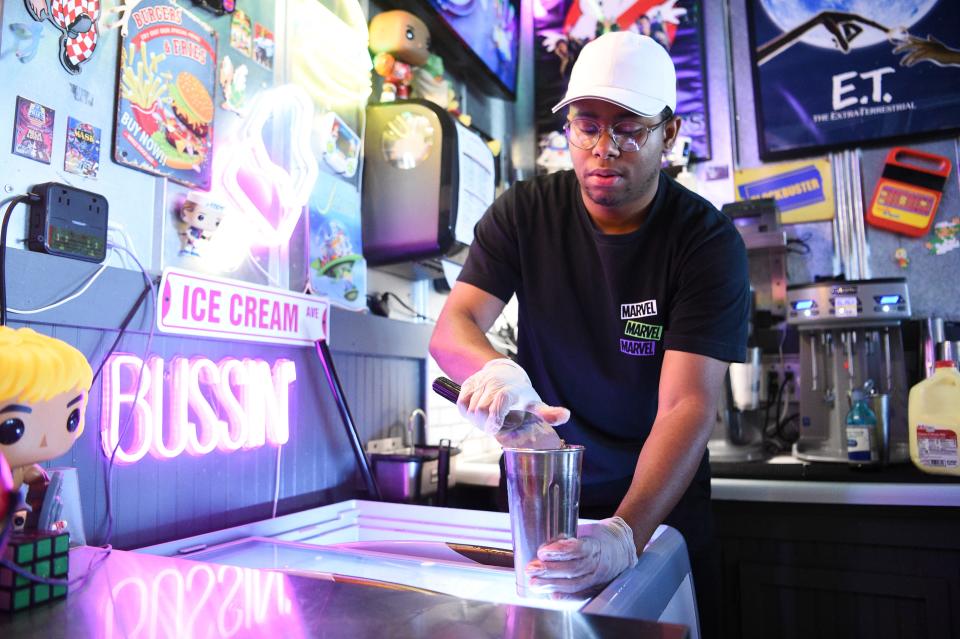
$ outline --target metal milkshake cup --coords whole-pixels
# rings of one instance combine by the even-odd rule
[[[528,562],[536,558],[538,548],[545,543],[558,539],[576,537],[579,511],[581,469],[584,446],[570,446],[553,449],[504,448],[509,512],[514,551],[514,566],[518,594],[525,597],[544,597],[549,595],[537,593],[530,588],[525,569]]]

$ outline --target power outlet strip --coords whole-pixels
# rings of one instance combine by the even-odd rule
[[[102,195],[53,182],[36,185],[30,192],[40,199],[30,205],[28,248],[35,251],[92,262],[102,262],[106,256],[108,217],[108,203]]]
[[[773,355],[765,356],[762,361],[763,371],[760,393],[761,401],[767,401],[771,393],[775,394],[780,385],[787,377],[791,378],[794,385],[799,384],[800,366],[799,357],[795,355],[785,355],[782,365],[778,356]]]

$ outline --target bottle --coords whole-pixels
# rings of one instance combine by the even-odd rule
[[[846,417],[846,431],[848,459],[851,465],[859,466],[879,463],[880,459],[879,450],[879,437],[876,414],[872,411],[867,401],[866,391],[859,389],[852,389],[851,394],[852,406]]]
[[[951,360],[936,361],[933,375],[913,386],[909,394],[908,414],[910,457],[916,467],[927,473],[960,476],[960,454],[957,449],[960,436],[960,373]]]

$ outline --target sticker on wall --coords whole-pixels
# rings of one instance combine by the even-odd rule
[[[940,222],[935,224],[931,235],[925,245],[931,255],[943,255],[960,247],[960,216],[955,216],[948,221]]]
[[[231,20],[230,39],[230,46],[248,57],[253,57],[253,43],[252,24],[250,19],[243,10],[239,10],[233,13]]]
[[[16,22],[8,25],[11,32],[15,40],[15,57],[22,63],[26,64],[33,60],[39,48],[40,41],[44,34],[42,24],[32,23],[22,23]]]
[[[321,141],[319,145],[327,166],[335,172],[349,178],[355,176],[358,165],[361,145],[359,136],[334,112],[330,111],[321,117],[317,128]]]
[[[360,209],[360,197],[356,187],[329,173],[320,173],[309,202],[308,232],[309,238],[309,283],[311,292],[325,296],[334,304],[353,310],[361,310],[366,307],[366,262],[360,252],[362,239]]]
[[[55,110],[22,97],[18,96],[17,100],[12,153],[50,165],[52,152]]]
[[[144,0],[133,12],[127,35],[122,41],[120,85],[118,96],[114,159],[119,163],[167,178],[185,185],[209,190],[211,178],[214,105],[213,99],[217,66],[217,42],[215,32],[189,12],[167,0]]]
[[[737,201],[770,197],[776,200],[780,211],[780,222],[786,224],[832,219],[834,215],[834,202],[831,167],[828,159],[816,159],[807,161],[768,164],[755,168],[735,170],[734,177]]]
[[[80,73],[82,65],[90,59],[95,51],[99,38],[98,22],[100,18],[101,10],[100,0],[25,0],[26,9],[32,18],[39,23],[48,20],[61,31],[59,54],[61,64],[71,75]]]
[[[89,91],[74,83],[70,83],[71,94],[76,102],[90,106],[94,106],[94,99],[93,94]]]
[[[275,45],[273,32],[260,23],[256,23],[254,32],[253,47],[254,56],[255,61],[269,69],[273,68]]]
[[[73,117],[68,117],[64,162],[64,169],[68,172],[90,178],[96,178],[99,170],[99,162],[101,133],[100,129],[90,124],[81,122]]]
[[[223,92],[224,100],[220,105],[222,109],[242,116],[246,101],[246,93],[249,70],[246,64],[234,65],[229,55],[225,55],[221,61],[219,71],[219,83]]]

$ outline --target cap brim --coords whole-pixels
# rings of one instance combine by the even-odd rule
[[[660,114],[668,104],[660,99],[642,95],[635,92],[611,87],[607,87],[585,94],[568,95],[551,109],[554,114],[562,108],[576,101],[586,99],[595,99],[604,101],[614,104],[644,117],[653,117]]]

